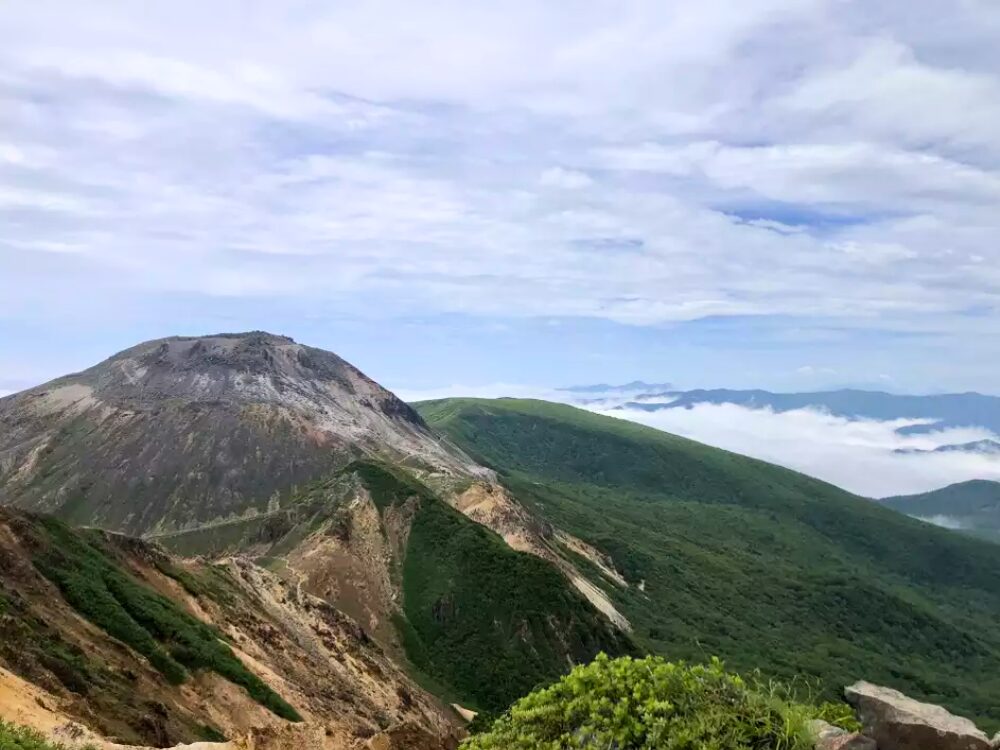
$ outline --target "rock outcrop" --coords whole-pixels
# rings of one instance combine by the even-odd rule
[[[869,737],[857,732],[849,732],[839,727],[834,726],[822,720],[815,720],[810,723],[810,731],[813,737],[816,750],[877,750],[876,742]]]
[[[845,689],[845,698],[856,710],[864,727],[864,734],[874,739],[880,750],[992,750],[990,739],[969,720],[952,714],[942,707],[917,701],[893,689],[859,681]]]

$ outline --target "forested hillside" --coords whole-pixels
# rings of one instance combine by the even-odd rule
[[[609,554],[630,585],[620,588],[592,567],[592,574],[635,625],[637,642],[657,653],[694,660],[717,654],[739,670],[761,669],[770,675],[814,677],[820,689],[831,693],[860,677],[890,685],[975,716],[997,721],[995,696],[1000,694],[1000,635],[994,625],[1000,615],[1000,548],[907,518],[804,475],[627,422],[560,405],[537,401],[457,399],[417,404],[418,411],[434,427],[481,462],[497,470],[516,496],[539,514]]]

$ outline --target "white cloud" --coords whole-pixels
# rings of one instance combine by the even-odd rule
[[[554,167],[546,169],[540,176],[539,183],[545,187],[554,187],[572,190],[583,188],[592,185],[593,181],[589,176],[582,172],[574,170],[569,170],[559,167]]]
[[[919,146],[943,140],[951,145],[985,147],[998,156],[997,123],[1000,118],[1000,86],[995,76],[969,71],[956,65],[935,66],[920,62],[913,49],[892,38],[877,37],[866,41],[851,57],[804,77],[778,104],[792,115],[806,113],[824,121],[823,128],[860,130],[891,142]]]
[[[603,148],[596,153],[599,163],[613,169],[664,173],[680,177],[699,177],[724,190],[749,190],[765,198],[791,203],[867,205],[870,210],[912,209],[915,200],[921,205],[939,205],[945,195],[961,201],[994,202],[1000,199],[1000,177],[995,172],[976,168],[932,154],[857,141],[832,144],[787,144],[763,146],[729,146],[713,141],[700,141],[677,146],[667,146],[650,142],[635,146]]]
[[[897,429],[921,420],[905,419],[887,421],[840,418],[811,408],[778,413],[764,409],[752,409],[732,404],[698,404],[693,407],[652,411],[621,408],[632,396],[615,393],[580,393],[523,384],[494,383],[475,386],[458,385],[424,389],[395,389],[396,394],[407,402],[456,397],[497,398],[531,398],[566,403],[614,418],[625,419],[714,446],[790,468],[831,483],[865,497],[881,497],[927,491],[969,479],[1000,479],[1000,454],[952,452],[899,453],[900,448],[928,452],[939,446],[962,444],[996,436],[981,427],[957,428],[912,435],[898,434]],[[949,528],[957,528],[946,518],[922,519]],[[674,396],[642,399],[646,403],[668,403]]]
[[[80,321],[87,302],[64,303],[66,286],[96,290],[91,305],[155,295],[288,298],[332,314],[578,317],[649,326],[714,317],[788,316],[861,331],[876,326],[959,341],[972,330],[979,345],[994,349],[1000,274],[995,238],[1000,227],[1000,87],[990,36],[997,14],[983,3],[928,2],[948,21],[933,29],[913,21],[910,4],[833,0],[720,0],[573,4],[442,2],[419,6],[398,2],[245,4],[174,2],[154,7],[115,0],[95,11],[78,3],[11,4],[0,19],[0,263],[4,318],[32,320],[41,313]],[[53,250],[79,262],[55,268]]]
[[[955,517],[939,514],[925,517],[919,516],[915,517],[928,523],[945,528],[955,530],[959,530],[966,528],[966,524],[960,519]]]
[[[795,370],[796,374],[809,377],[836,375],[836,370],[833,368],[822,366],[804,365],[799,367]]]
[[[1000,479],[1000,458],[983,454],[948,452],[917,454],[901,454],[894,451],[903,448],[930,450],[943,444],[959,444],[994,436],[988,431],[977,428],[952,429],[919,435],[900,435],[896,429],[915,420],[878,421],[874,420],[851,420],[812,410],[798,410],[779,413],[727,404],[719,405],[701,404],[689,409],[671,409],[654,412],[616,409],[602,411],[608,415],[624,418],[715,446],[791,468],[832,483],[857,494],[874,497],[922,492],[969,479]]]

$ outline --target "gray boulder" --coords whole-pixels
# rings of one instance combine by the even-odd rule
[[[822,720],[817,719],[810,722],[809,729],[813,739],[816,750],[877,750],[875,741],[871,738],[855,732],[849,732],[839,727],[834,726]]]
[[[939,706],[916,701],[895,690],[860,681],[844,689],[847,702],[855,708],[864,727],[865,734],[875,739],[880,750],[992,750],[989,738],[968,719],[956,716]]]

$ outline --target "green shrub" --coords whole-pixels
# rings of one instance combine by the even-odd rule
[[[155,567],[163,574],[179,583],[187,593],[196,598],[200,598],[207,595],[206,587],[197,578],[186,571],[173,564],[168,559],[158,558],[154,562]]]
[[[517,702],[486,732],[467,739],[461,750],[607,750],[805,750],[813,746],[806,726],[818,709],[791,702],[785,689],[773,683],[765,684],[726,672],[718,658],[705,666],[666,662],[659,657],[610,659],[601,653],[590,665],[580,666],[552,686],[540,689]]]
[[[861,730],[862,726],[855,715],[854,710],[848,705],[842,702],[825,702],[818,706],[815,714],[815,718],[820,719],[834,725],[849,731],[857,732]]]
[[[29,728],[13,724],[0,719],[0,750],[66,750],[65,746],[48,741],[40,732]],[[93,750],[91,746],[85,746],[82,750]]]

